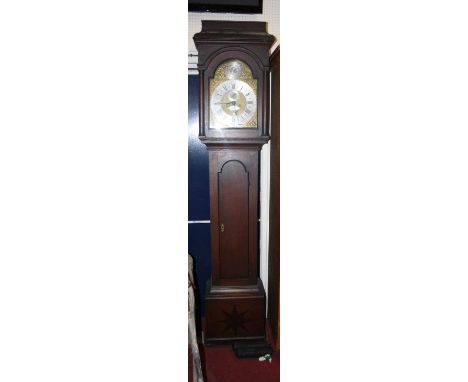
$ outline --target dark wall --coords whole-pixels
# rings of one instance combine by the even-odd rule
[[[195,221],[207,221],[210,219],[209,212],[209,187],[208,154],[206,147],[198,138],[199,120],[198,104],[199,100],[198,86],[199,80],[199,75],[188,75],[188,82],[188,170],[188,253],[193,256],[195,264],[194,270],[198,288],[195,293],[197,298],[197,304],[200,308],[198,312],[204,315],[205,308],[204,303],[204,296],[206,284],[211,274],[210,255],[210,223],[189,223]]]

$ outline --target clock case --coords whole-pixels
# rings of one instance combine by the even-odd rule
[[[269,52],[275,38],[267,32],[267,24],[263,22],[202,21],[202,31],[194,35],[194,41],[198,51],[198,63],[200,90],[200,120],[199,139],[207,146],[209,158],[211,241],[211,255],[212,275],[207,284],[205,299],[206,303],[206,317],[205,343],[210,344],[238,340],[261,339],[265,338],[265,291],[261,280],[258,276],[259,160],[259,153],[262,147],[269,139],[269,83],[270,67]],[[239,59],[249,66],[253,76],[257,81],[257,128],[231,128],[213,129],[209,127],[210,109],[209,83],[218,66],[228,59]]]

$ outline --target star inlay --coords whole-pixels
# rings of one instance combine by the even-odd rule
[[[225,325],[224,332],[231,330],[235,331],[234,332],[234,336],[238,336],[238,330],[241,329],[246,332],[248,331],[244,324],[252,321],[245,317],[249,311],[245,311],[241,313],[238,313],[236,305],[235,307],[234,305],[232,311],[233,312],[229,313],[223,310],[223,314],[227,317],[223,320],[217,321],[217,323],[221,323]]]

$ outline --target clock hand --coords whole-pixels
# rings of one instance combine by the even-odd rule
[[[236,105],[236,101],[232,101],[228,102],[217,102],[213,104],[219,104],[232,105]]]

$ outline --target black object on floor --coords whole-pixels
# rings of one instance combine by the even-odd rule
[[[233,344],[233,349],[235,353],[238,358],[259,357],[263,356],[267,354],[272,354],[272,349],[265,340],[256,340],[254,341],[235,341]]]

